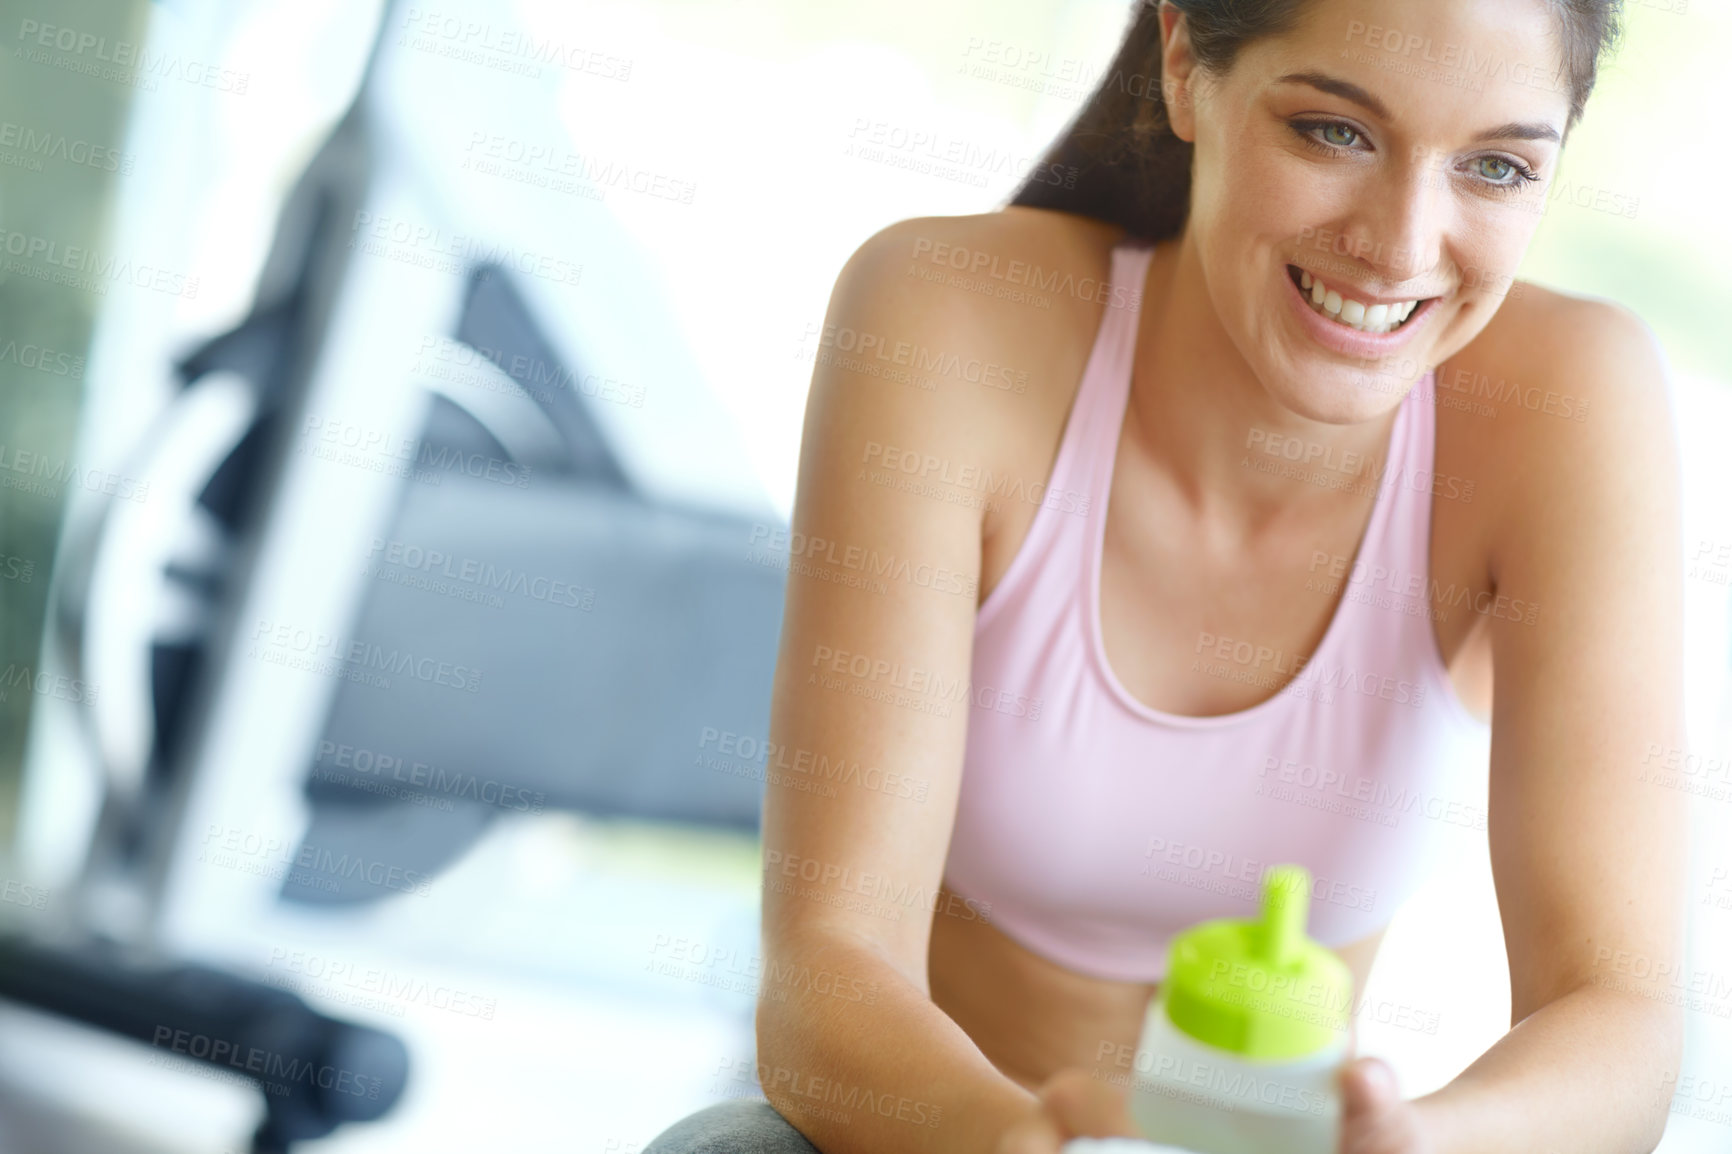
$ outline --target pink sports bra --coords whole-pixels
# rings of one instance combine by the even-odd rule
[[[1155,982],[1164,976],[1169,938],[1201,920],[1256,913],[1262,872],[1276,863],[1299,862],[1314,876],[1308,932],[1326,945],[1341,947],[1381,929],[1435,868],[1483,836],[1490,731],[1457,698],[1435,644],[1428,588],[1434,413],[1429,376],[1400,403],[1382,473],[1367,475],[1378,494],[1354,563],[1340,578],[1348,588],[1317,649],[1293,675],[1294,660],[1236,639],[1199,637],[1195,669],[1225,677],[1255,676],[1282,690],[1245,710],[1205,718],[1167,713],[1141,704],[1117,681],[1102,651],[1099,608],[1100,555],[1111,477],[1130,384],[1138,308],[1107,308],[1057,451],[1047,491],[1084,498],[1042,503],[1016,556],[977,614],[971,679],[1021,708],[971,708],[960,795],[943,879],[954,892],[988,906],[990,921],[1024,946],[1071,970],[1108,979]],[[1113,294],[1145,282],[1152,247],[1126,240],[1112,252]],[[1251,450],[1258,463],[1287,465],[1281,458]]]

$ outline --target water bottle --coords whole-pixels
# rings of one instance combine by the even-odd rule
[[[1129,1110],[1136,1125],[1150,1141],[1203,1154],[1336,1154],[1340,1111],[1335,1075],[1347,1056],[1352,975],[1343,960],[1304,933],[1312,878],[1301,866],[1273,866],[1264,876],[1262,917],[1209,920],[1176,936],[1170,946],[1166,977],[1150,1003],[1135,1056],[1118,1064],[1131,1067],[1112,1079],[1127,1086]]]

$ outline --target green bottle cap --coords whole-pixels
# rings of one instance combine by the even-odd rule
[[[1260,919],[1226,918],[1207,921],[1175,936],[1170,948],[1167,974],[1160,993],[1173,1026],[1199,1041],[1248,1059],[1278,1061],[1304,1057],[1335,1043],[1347,1029],[1352,996],[1352,973],[1340,957],[1304,934],[1312,877],[1297,864],[1271,867],[1263,878],[1263,907]]]

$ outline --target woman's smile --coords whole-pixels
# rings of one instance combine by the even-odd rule
[[[1334,352],[1364,360],[1377,360],[1406,347],[1423,328],[1442,298],[1430,297],[1403,299],[1374,295],[1349,285],[1339,285],[1323,279],[1296,265],[1285,265],[1281,276],[1286,285],[1285,294],[1302,329],[1317,343]]]
[[[1314,310],[1331,319],[1362,332],[1385,333],[1401,327],[1425,298],[1401,299],[1381,298],[1350,286],[1331,283],[1295,265],[1288,265],[1288,274],[1309,297]]]

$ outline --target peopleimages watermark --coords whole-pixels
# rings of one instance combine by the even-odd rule
[[[607,191],[627,191],[650,199],[688,205],[693,203],[697,182],[614,160],[573,152],[563,147],[525,141],[507,136],[476,130],[471,133],[459,169],[599,201],[605,199]]]
[[[1732,1126],[1732,1079],[1725,1076],[1715,1079],[1691,1073],[1664,1071],[1656,1090],[1656,1096],[1667,1103],[1670,1114],[1726,1126]]]
[[[473,693],[479,691],[482,675],[479,670],[409,650],[357,640],[342,642],[322,632],[258,617],[251,635],[248,656],[265,662],[386,688],[392,683],[384,674],[409,677],[426,683]]]
[[[1075,187],[1079,169],[997,147],[985,148],[967,138],[954,136],[937,129],[910,126],[864,117],[856,117],[842,153],[848,157],[982,188],[995,176],[1015,176],[1037,184],[1045,184],[1068,189]]]
[[[1375,1023],[1435,1036],[1441,1021],[1441,1012],[1383,999],[1374,1002],[1355,998],[1353,990],[1301,978],[1263,966],[1218,959],[1210,966],[1210,978],[1223,999],[1231,1004],[1255,1006],[1259,1012],[1321,1026],[1345,1033],[1350,1020],[1368,1017]]]
[[[752,526],[752,536],[746,544],[745,560],[781,572],[848,587],[866,593],[884,594],[890,586],[864,572],[869,563],[883,572],[889,572],[895,560],[894,555],[881,561],[870,546],[843,546],[843,560],[852,560],[853,570],[843,570],[805,559],[802,555],[809,546],[822,553],[827,550],[833,563],[838,542],[796,533],[799,543],[796,547],[787,529],[761,523]],[[925,579],[927,590],[935,587],[944,593],[973,593],[962,574],[910,562],[900,570],[905,579]],[[934,579],[953,579],[934,587]]]
[[[880,872],[861,871],[852,866],[766,849],[764,873],[766,889],[899,922],[903,909],[921,909],[928,913],[959,917],[966,921],[990,922],[990,902],[982,902],[942,889],[930,889]],[[798,886],[782,879],[813,883],[809,886]]]
[[[1478,92],[1483,91],[1487,82],[1496,80],[1553,93],[1568,94],[1568,76],[1560,66],[1511,59],[1499,54],[1486,55],[1472,46],[1449,41],[1438,43],[1429,35],[1353,20],[1348,22],[1345,40],[1351,45],[1357,41],[1383,55],[1353,52],[1352,48],[1344,48],[1341,54],[1361,62]]]
[[[1732,911],[1732,869],[1725,865],[1716,865],[1711,869],[1709,878],[1703,886],[1704,894],[1701,904],[1719,909]]]
[[[300,844],[298,850],[290,840],[266,837],[240,827],[209,824],[197,860],[202,864],[261,876],[269,880],[334,892],[340,889],[340,880],[357,880],[378,888],[420,896],[430,894],[432,878],[428,875],[358,853],[339,853],[311,844]]]
[[[377,1100],[382,1084],[381,1078],[340,1067],[315,1063],[304,1057],[288,1055],[262,1047],[247,1045],[229,1039],[166,1025],[157,1025],[153,1032],[152,1045],[205,1063],[221,1065],[257,1080],[269,1095],[285,1096],[295,1083],[330,1093]]]
[[[645,969],[655,974],[779,1002],[786,1001],[790,993],[811,993],[869,1006],[876,1003],[879,984],[825,968],[814,971],[810,964],[784,964],[772,959],[767,964],[756,950],[746,956],[735,946],[720,946],[697,939],[656,933]]]
[[[82,378],[86,360],[82,356],[60,351],[28,341],[22,342],[9,338],[0,343],[0,362],[10,362],[21,367],[76,380]]]
[[[0,267],[4,272],[71,288],[104,297],[110,284],[124,283],[134,287],[190,299],[198,296],[199,279],[184,272],[99,253],[84,246],[69,244],[54,238],[0,227],[0,252],[19,259],[7,259]]]
[[[23,19],[16,38],[24,44],[14,50],[15,57],[126,86],[155,92],[161,79],[167,78],[233,95],[245,95],[251,73],[220,67],[167,52],[156,52],[132,42],[116,40],[74,28]],[[52,49],[58,56],[43,50]]]
[[[719,1082],[724,1079],[737,1084],[733,1089],[721,1085],[714,1091],[726,1097],[741,1097],[740,1088],[760,1087],[764,1091],[774,1091],[781,1095],[779,1108],[801,1116],[821,1117],[839,1124],[850,1124],[852,1116],[844,1111],[855,1110],[880,1117],[931,1127],[938,1126],[942,1115],[942,1106],[889,1092],[876,1092],[864,1086],[777,1065],[768,1065],[749,1059],[723,1058],[714,1073]]]
[[[1732,540],[1717,542],[1708,538],[1699,538],[1687,559],[1688,563],[1687,577],[1707,583],[1724,586],[1732,583]]]
[[[1423,706],[1426,695],[1425,685],[1340,663],[1314,660],[1312,656],[1289,654],[1282,649],[1199,631],[1191,671],[1272,689],[1331,705],[1337,690],[1419,708]]]
[[[377,966],[364,966],[312,952],[273,947],[267,962],[267,982],[298,992],[307,992],[362,1008],[376,1010],[401,1018],[407,1005],[419,1005],[464,1017],[493,1021],[497,1010],[497,999]]]
[[[75,704],[94,704],[98,694],[98,686],[68,675],[36,670],[28,665],[9,663],[4,670],[0,670],[0,702],[9,701],[11,692],[18,690]]]
[[[749,534],[745,559],[757,565],[882,595],[887,589],[886,580],[900,581],[920,588],[973,598],[977,595],[977,579],[972,575],[892,553],[881,553],[873,546],[862,546],[757,522]]]
[[[1579,422],[1585,421],[1589,411],[1589,399],[1500,378],[1495,381],[1487,374],[1457,367],[1431,377],[1439,404],[1449,404],[1442,391],[1459,394],[1497,404],[1510,404],[1523,410]]]
[[[1402,816],[1414,814],[1428,819],[1483,832],[1487,829],[1487,812],[1483,807],[1439,796],[1342,769],[1267,755],[1257,774],[1259,779],[1255,794],[1392,828],[1398,827]]]
[[[946,377],[1001,392],[1024,394],[1028,386],[1029,372],[972,355],[945,350],[936,350],[924,345],[832,323],[820,325],[808,323],[796,346],[795,358],[934,390],[939,382],[934,377]],[[816,345],[809,350],[806,343],[816,336]]]
[[[366,574],[389,582],[500,608],[504,603],[500,593],[586,612],[592,611],[597,590],[581,584],[533,574],[474,558],[456,556],[393,539],[374,538],[367,554]]]
[[[1308,1116],[1322,1116],[1329,1103],[1328,1096],[1310,1087],[1292,1084],[1278,1075],[1253,1072],[1240,1065],[1205,1061],[1189,1055],[1156,1052],[1103,1041],[1097,1053],[1097,1062],[1111,1054],[1119,1070],[1107,1072],[1101,1080],[1141,1095],[1159,1095],[1206,1106],[1217,1106],[1222,1096],[1241,1101],[1254,1100],[1266,1107]]]
[[[1445,587],[1433,577],[1314,548],[1304,588],[1331,596],[1339,591],[1344,578],[1349,586],[1349,600],[1440,621],[1447,619],[1450,610],[1466,604],[1471,611],[1485,617],[1528,625],[1537,624],[1538,604],[1487,590],[1474,590],[1451,582]]]
[[[1039,721],[1044,704],[1039,696],[1031,697],[988,685],[976,685],[967,677],[951,677],[931,670],[817,644],[808,674],[808,684],[942,717],[950,717],[952,705],[961,703],[1030,721]]]
[[[0,902],[34,910],[45,909],[51,896],[50,889],[11,879],[0,882]]]
[[[135,164],[135,157],[118,149],[47,129],[0,119],[0,166],[21,168],[27,171],[42,172],[46,161],[56,161],[74,167],[84,167],[111,173],[130,174]]]
[[[423,336],[411,371],[431,378],[489,392],[515,396],[519,390],[544,404],[563,394],[642,410],[648,390],[643,386],[594,372],[579,373],[560,363],[441,336]]]
[[[1262,455],[1242,458],[1240,466],[1345,492],[1372,493],[1384,488],[1422,493],[1469,503],[1477,488],[1473,480],[1435,471],[1406,468],[1389,469],[1385,460],[1299,437],[1253,427],[1248,430],[1246,448]]]
[[[1638,770],[1638,780],[1715,801],[1732,801],[1732,759],[1725,756],[1713,756],[1649,740]]]
[[[576,74],[621,82],[629,81],[633,66],[632,59],[571,44],[514,27],[494,25],[459,14],[411,6],[406,12],[397,45],[502,72],[540,78],[544,64]]]
[[[1495,404],[1581,423],[1587,419],[1590,409],[1589,399],[1542,387],[1455,366],[1443,372],[1403,354],[1360,360],[1366,379],[1356,382],[1358,387],[1385,394],[1411,389],[1423,403],[1495,419],[1500,413]]]
[[[943,501],[991,510],[999,508],[994,498],[1015,502],[1025,501],[1042,507],[1086,517],[1090,507],[1089,494],[1053,487],[1045,480],[1029,483],[1023,477],[1000,474],[976,464],[966,464],[911,448],[869,440],[863,443],[859,479]]]
[[[1142,295],[1140,288],[1113,284],[1111,280],[1093,276],[1078,277],[1072,272],[1052,269],[1018,258],[1006,261],[997,253],[919,236],[913,241],[911,275],[924,263],[938,270],[947,270],[984,283],[996,282],[999,286],[1015,290],[1064,296],[1117,308],[1138,308]],[[941,271],[938,276],[921,279],[944,280]]]
[[[315,778],[379,793],[378,787],[394,781],[409,788],[391,793],[436,795],[443,799],[459,799],[502,809],[540,814],[546,801],[544,793],[470,773],[444,769],[430,764],[343,743],[321,740],[315,759]],[[331,767],[349,770],[360,778],[330,772]]]
[[[532,472],[532,466],[450,446],[362,426],[340,419],[308,414],[296,450],[326,462],[404,478],[426,484],[441,484],[445,475],[457,475],[527,489]]]
[[[768,782],[830,797],[836,796],[836,786],[852,783],[861,789],[924,803],[928,796],[928,780],[858,762],[840,754],[831,755],[737,733],[708,726],[701,729],[694,763],[697,767]]]
[[[1677,960],[1651,957],[1642,953],[1600,946],[1595,949],[1593,983],[1602,988],[1625,992],[1721,1018],[1732,1018],[1732,975],[1722,972],[1690,968]]]
[[[437,272],[465,275],[477,265],[499,265],[526,276],[533,276],[556,284],[575,285],[581,283],[584,266],[560,256],[518,248],[466,234],[452,233],[401,217],[357,210],[347,247],[364,254]]]
[[[143,504],[148,498],[149,483],[107,470],[82,467],[65,458],[55,460],[41,453],[0,444],[0,488],[9,488],[49,498],[58,497],[63,485]]]
[[[1233,897],[1255,904],[1262,901],[1262,879],[1274,865],[1227,851],[1150,836],[1138,874],[1160,881]],[[1376,889],[1319,876],[1312,878],[1311,896],[1316,900],[1367,912],[1373,912],[1378,893]]]

